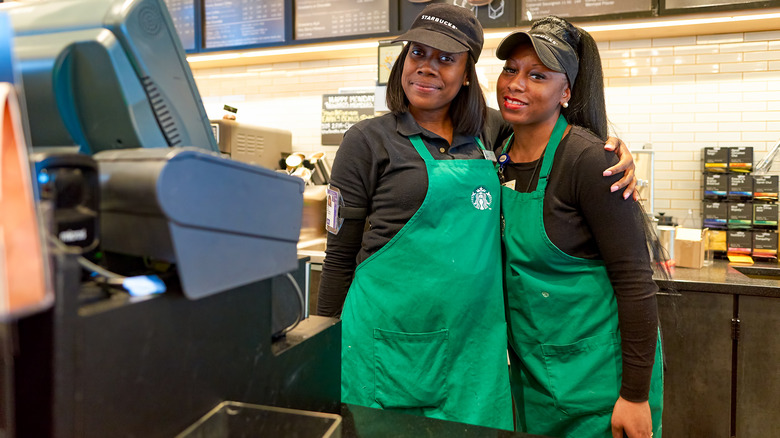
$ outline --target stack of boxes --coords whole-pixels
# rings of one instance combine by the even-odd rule
[[[702,208],[703,228],[709,228],[709,247],[718,257],[730,254],[751,256],[755,258],[776,259],[778,251],[778,175],[752,175],[753,161],[753,147],[706,147],[703,151],[703,203]]]

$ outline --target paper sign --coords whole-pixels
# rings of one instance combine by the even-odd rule
[[[26,141],[24,139],[20,111],[13,86],[7,83],[0,83],[0,319],[6,320],[18,317],[50,305],[54,298],[47,287],[48,269],[37,216]]]

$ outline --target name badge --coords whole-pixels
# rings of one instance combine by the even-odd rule
[[[502,184],[502,186],[509,188],[512,190],[515,190],[516,182],[516,180],[512,180]]]
[[[326,192],[327,201],[326,210],[326,230],[333,234],[338,234],[343,223],[344,219],[339,217],[339,208],[342,201],[339,188],[328,185]]]

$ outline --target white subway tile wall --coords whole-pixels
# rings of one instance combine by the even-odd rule
[[[655,157],[654,194],[655,212],[663,212],[691,225],[700,225],[701,191],[701,149],[708,146],[753,146],[756,163],[780,137],[780,31],[599,42],[605,74],[607,105],[613,134],[627,142],[632,149],[652,148]],[[322,94],[338,93],[340,88],[355,87],[374,88],[377,74],[374,56],[318,61],[307,61],[194,70],[194,74],[210,118],[221,118],[224,104],[237,107],[239,121],[292,131],[294,150],[308,154],[324,150],[332,160],[339,146],[321,146],[320,123]],[[487,78],[486,94],[489,105],[496,108],[495,83],[503,63],[493,56],[497,40],[488,40],[478,66],[481,77]],[[777,162],[771,173],[778,173],[780,166]]]

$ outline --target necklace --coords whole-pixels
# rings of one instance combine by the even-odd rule
[[[540,164],[543,159],[543,153],[542,156],[537,160],[536,164],[530,177],[526,188],[525,193],[529,193],[530,191],[531,186],[534,180],[534,176],[535,176]]]
[[[504,168],[507,164],[512,163],[509,153],[514,144],[513,133],[507,141],[508,145],[498,158],[498,174],[500,182],[504,185],[505,179],[503,174]],[[537,171],[543,159],[546,146],[545,146],[540,157],[536,161],[532,174],[529,178],[525,193],[530,192],[530,189]]]

